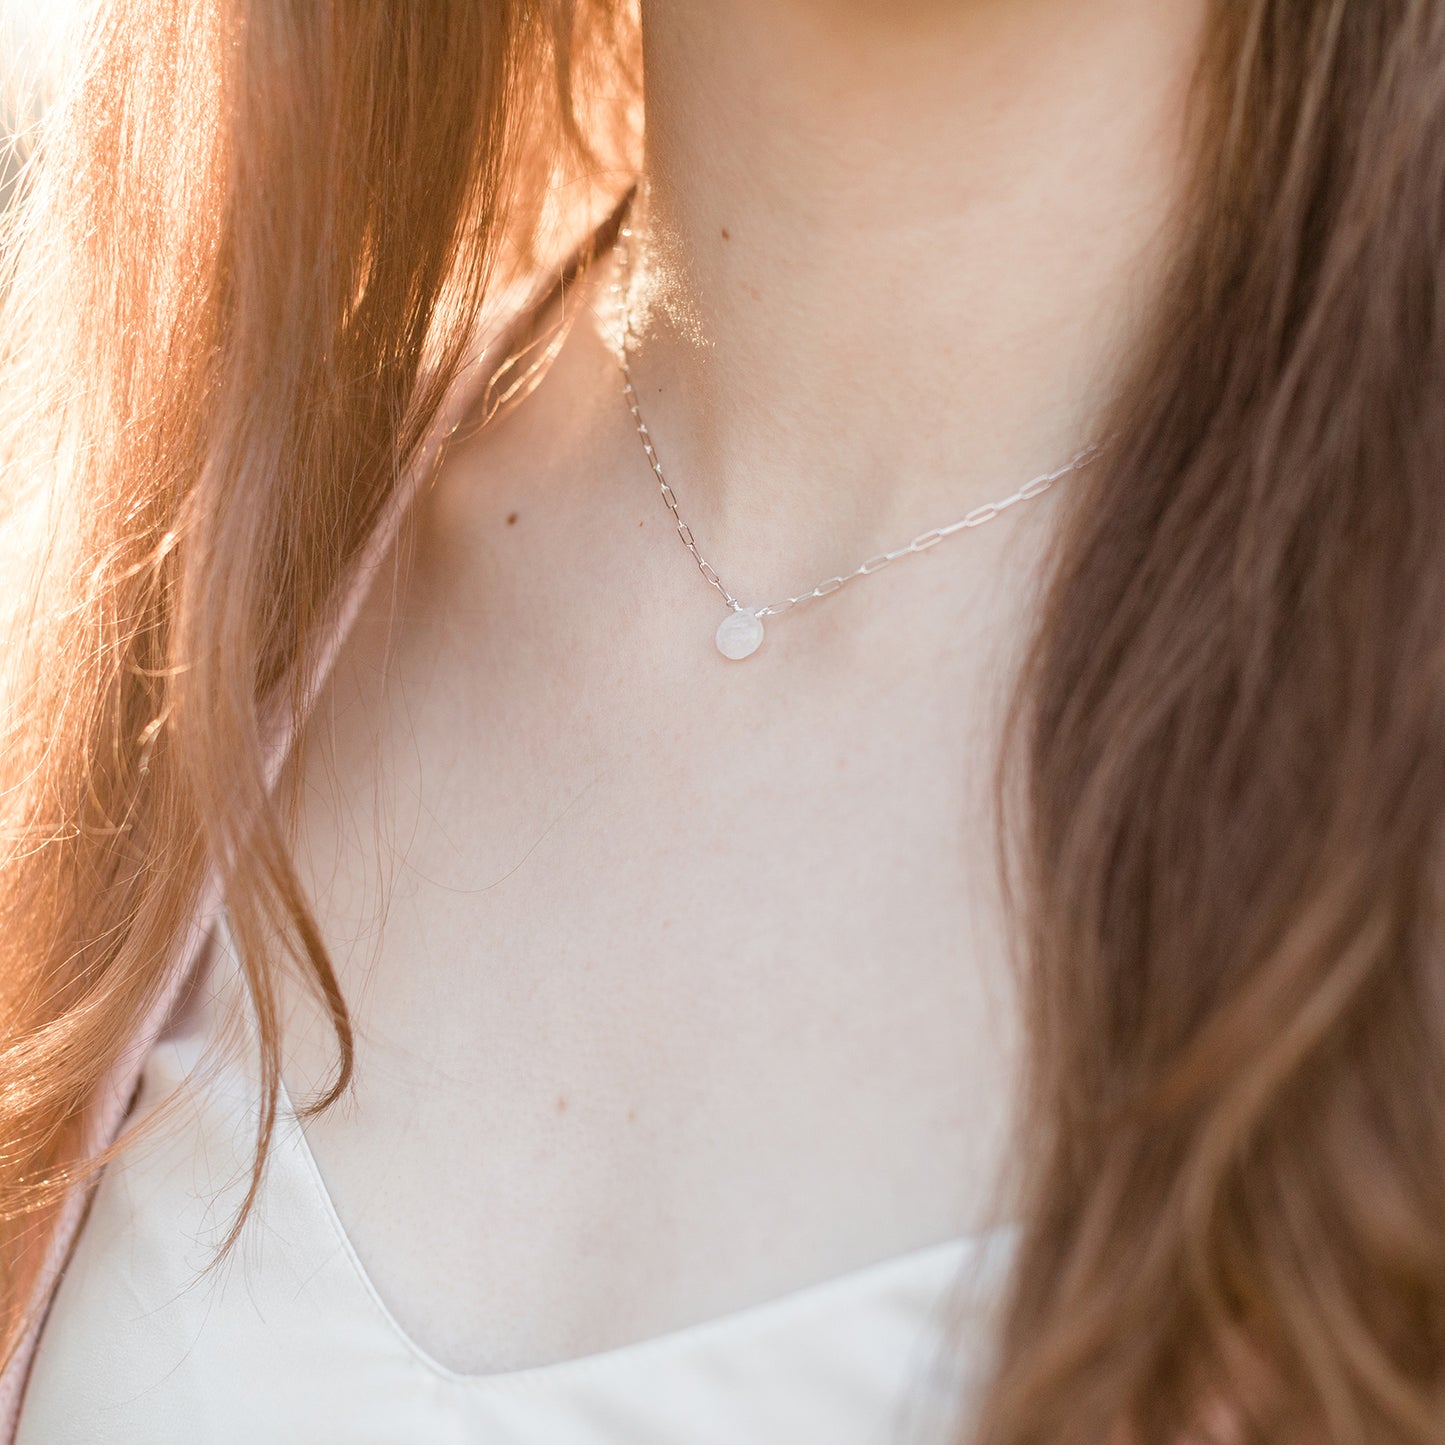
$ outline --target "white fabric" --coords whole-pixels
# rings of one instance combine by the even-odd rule
[[[149,1058],[135,1115],[143,1119],[175,1095],[163,1119],[106,1172],[41,1339],[19,1425],[20,1445],[260,1445],[264,1442],[433,1445],[813,1445],[942,1445],[988,1356],[989,1310],[1013,1244],[1007,1229],[923,1249],[694,1327],[572,1361],[500,1374],[471,1376],[450,1372],[411,1341],[381,1301],[342,1229],[299,1125],[287,1108],[259,1204],[232,1255],[204,1273],[246,1187],[257,1093],[251,1069],[217,1051],[217,993],[200,989]]]

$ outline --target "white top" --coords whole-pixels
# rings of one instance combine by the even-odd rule
[[[221,1001],[238,976],[218,949],[214,967],[148,1058],[134,1118],[147,1117],[175,1094],[173,1109],[106,1171],[41,1338],[16,1438],[23,1445],[260,1445],[264,1442],[354,1445],[801,1445],[940,1445],[951,1438],[988,1362],[989,1314],[1013,1247],[1007,1228],[925,1248],[688,1328],[572,1361],[497,1374],[463,1375],[442,1366],[409,1338],[381,1300],[343,1229],[288,1101],[261,1196],[233,1254],[204,1274],[248,1182],[258,1090],[241,1050],[218,1050]]]

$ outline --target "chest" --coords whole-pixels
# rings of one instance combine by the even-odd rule
[[[747,663],[723,664],[685,604],[621,626],[565,597],[517,608],[493,594],[485,624],[468,628],[465,596],[440,608],[414,589],[410,614],[363,617],[306,755],[301,857],[359,1029],[355,1100],[306,1126],[339,1213],[394,1311],[431,1350],[462,1368],[506,1368],[588,1353],[724,1312],[988,1224],[1010,1120],[1015,1030],[1004,924],[995,876],[994,771],[1011,661],[997,619],[970,613],[944,685],[920,652],[869,644],[860,669],[846,630],[869,628],[868,595],[816,619],[823,644],[781,630]],[[293,1094],[324,1075],[332,1044],[324,1023],[298,1001],[286,1065]],[[540,1300],[522,1319],[496,1300]]]

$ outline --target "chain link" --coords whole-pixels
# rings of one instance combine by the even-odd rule
[[[955,534],[988,523],[1016,504],[1040,496],[1065,476],[1085,467],[1099,452],[1103,443],[1090,443],[1061,466],[1028,481],[1004,498],[982,504],[951,524],[921,533],[907,544],[868,559],[848,573],[828,578],[807,592],[746,610],[702,555],[688,525],[682,519],[674,491],[667,480],[643,416],[630,368],[629,347],[632,320],[627,293],[633,280],[629,244],[633,233],[629,226],[622,227],[615,245],[616,277],[609,288],[615,299],[615,325],[614,350],[622,376],[624,396],[663,501],[673,518],[678,535],[704,577],[733,611],[751,611],[758,619],[778,615],[806,602],[828,596],[856,579],[872,575],[902,558],[927,551]]]

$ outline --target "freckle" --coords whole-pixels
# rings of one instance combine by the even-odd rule
[[[556,1107],[558,1114],[563,1113],[567,1110],[568,1102],[565,1096],[559,1096],[557,1100]]]
[[[730,232],[725,226],[721,230],[721,235],[724,240],[730,239]]]
[[[507,520],[507,525],[515,525],[518,520],[518,513],[513,512],[508,515]]]
[[[635,1122],[637,1116],[635,1108],[628,1110],[627,1118],[629,1123]]]

